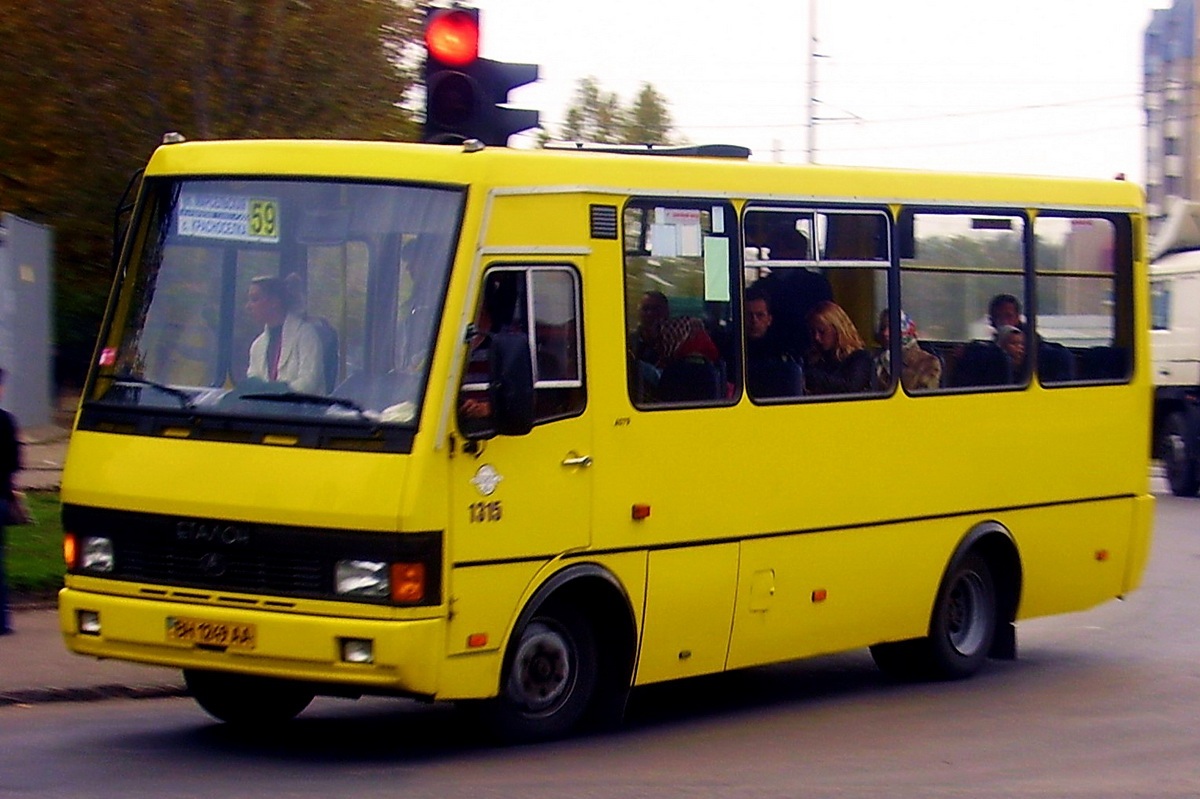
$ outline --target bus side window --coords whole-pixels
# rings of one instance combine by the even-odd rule
[[[802,396],[838,397],[889,393],[892,388],[885,340],[880,348],[869,338],[887,304],[891,258],[889,217],[885,208],[811,208],[773,204],[748,207],[743,216],[747,263],[743,302],[747,391],[754,402],[792,401]]]
[[[635,406],[729,404],[735,401],[739,386],[740,338],[734,300],[736,239],[736,218],[730,205],[697,202],[633,200],[624,211],[626,346],[629,394]]]
[[[1132,363],[1132,238],[1127,217],[1069,216],[1040,212],[1034,223],[1037,308],[1033,341],[1039,382],[1056,385],[1085,381],[1122,381],[1128,379]],[[1156,302],[1152,310],[1152,325],[1161,321],[1164,304]]]
[[[460,428],[469,436],[483,436],[495,433],[494,417],[497,385],[493,380],[494,352],[497,337],[504,336],[511,342],[521,336],[529,352],[528,390],[532,392],[532,422],[536,424],[581,414],[586,402],[581,341],[581,311],[578,273],[567,266],[497,266],[486,273],[469,340],[458,402]]]
[[[921,346],[936,355],[943,364],[941,387],[985,390],[1028,383],[1032,359],[1025,353],[1027,336],[1025,262],[1025,218],[1010,212],[934,213],[904,211],[900,229],[912,234],[902,248],[901,285],[902,307],[920,329]]]

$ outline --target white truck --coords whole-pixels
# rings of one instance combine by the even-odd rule
[[[1151,341],[1155,389],[1153,419],[1153,453],[1163,462],[1171,490],[1176,496],[1195,496],[1200,489],[1200,202],[1179,201],[1172,208],[1163,226],[1152,241],[1150,270],[1152,310],[1151,317],[1152,332]]]

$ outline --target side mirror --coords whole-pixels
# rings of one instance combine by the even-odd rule
[[[489,358],[491,376],[489,390],[492,409],[492,425],[497,434],[517,436],[529,433],[533,426],[534,416],[534,391],[532,361],[528,336],[521,333],[495,333],[491,339]]]

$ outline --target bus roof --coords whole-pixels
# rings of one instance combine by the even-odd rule
[[[792,200],[848,200],[885,203],[936,199],[942,204],[1000,204],[1046,208],[1054,206],[1139,211],[1145,206],[1141,188],[1126,181],[810,165],[790,165],[742,161],[735,159],[562,150],[524,150],[403,143],[321,140],[232,140],[166,144],[156,149],[147,168],[147,176],[208,176],[266,175],[284,177],[330,177],[367,180],[405,180],[450,185],[479,185],[492,189],[663,195],[685,192],[690,196]]]

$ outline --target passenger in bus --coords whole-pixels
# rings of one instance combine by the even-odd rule
[[[1010,326],[1019,328],[1023,326],[1020,303],[1018,299],[1012,294],[997,294],[990,301],[988,311],[989,322],[995,331],[999,331],[1001,327]]]
[[[1010,325],[1002,325],[998,330],[996,336],[996,343],[1008,358],[1012,379],[1019,380],[1024,373],[1024,366],[1026,355],[1026,338],[1024,332],[1018,327]]]
[[[747,290],[744,297],[744,321],[746,336],[746,355],[747,389],[752,398],[761,399],[797,396],[804,394],[803,369],[790,355],[772,332],[773,318],[769,293],[756,284]]]
[[[811,395],[852,393],[870,390],[873,372],[873,361],[852,321],[841,307],[832,301],[826,301],[814,308],[807,318],[813,342],[805,364],[805,378],[807,393]]]
[[[934,389],[940,387],[942,374],[942,361],[938,356],[923,349],[920,344],[915,323],[906,312],[900,310],[900,327],[902,360],[900,378],[903,388],[909,392]],[[892,375],[891,362],[890,329],[888,322],[888,308],[880,313],[874,336],[880,347],[875,355],[874,388],[881,391],[890,390]]]
[[[662,324],[670,318],[669,300],[661,291],[649,291],[644,294],[638,305],[638,323],[630,350],[633,357],[638,361],[650,364],[657,364],[661,358],[658,349]]]
[[[322,393],[325,389],[325,382],[321,339],[315,327],[289,308],[287,288],[283,280],[277,277],[258,277],[251,281],[248,291],[247,310],[254,322],[263,326],[263,330],[250,345],[247,377],[273,382],[284,382],[291,390],[302,393]]]
[[[669,301],[660,291],[646,292],[639,304],[639,324],[629,348],[631,394],[636,402],[713,400],[725,394],[724,378],[720,373],[720,354],[702,320],[694,317],[670,318]]]
[[[798,362],[804,358],[812,344],[807,323],[808,314],[817,306],[834,298],[826,276],[800,266],[773,267],[769,274],[757,283],[772,297],[775,318],[773,335],[786,347],[789,354]],[[768,248],[771,260],[801,260],[810,258],[808,239],[793,226],[783,226],[772,230]]]

